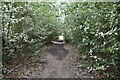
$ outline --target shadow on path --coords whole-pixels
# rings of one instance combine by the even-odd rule
[[[48,52],[49,53],[56,57],[58,57],[56,58],[60,60],[64,59],[69,52],[68,50],[64,48],[64,45],[54,45],[47,50]]]
[[[79,74],[77,68],[76,70],[74,66],[75,64],[74,59],[74,55],[76,51],[75,50],[72,46],[67,44],[68,45],[53,45],[47,46],[47,47],[44,52],[42,53],[46,55],[45,60],[46,60],[44,65],[44,62],[42,66],[41,59],[42,58],[38,58],[37,63],[35,62],[27,64],[23,70],[22,70],[20,75],[18,76],[20,77],[35,78],[77,78],[82,79],[83,77],[85,78],[89,78],[93,76],[88,73],[88,72],[81,69],[79,69],[79,73],[80,72]],[[32,64],[35,63],[36,63],[36,66]],[[35,61],[35,59],[32,60]],[[36,67],[31,67],[34,66]],[[40,60],[40,64],[39,62]]]
[[[77,77],[75,73],[72,68],[71,62],[70,58],[71,59],[74,53],[75,53],[70,45],[53,45],[49,46],[45,53],[47,56],[48,63],[46,64],[45,69],[44,68],[41,74],[41,78],[75,78]]]

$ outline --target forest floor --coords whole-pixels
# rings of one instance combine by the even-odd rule
[[[78,68],[80,69],[78,70],[79,69],[75,67],[76,62],[74,61],[76,61],[74,57],[75,53],[76,54],[75,50],[76,51],[72,46],[67,44],[68,45],[61,46],[63,45],[51,45],[46,47],[45,51],[43,51],[43,55],[44,53],[45,55],[44,59],[36,58],[31,58],[27,64],[16,69],[15,71],[14,74],[16,74],[15,72],[19,72],[18,73],[17,77],[22,78],[94,78],[95,75],[88,72],[88,70]]]

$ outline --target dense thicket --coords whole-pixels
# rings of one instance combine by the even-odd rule
[[[33,55],[39,53],[40,53],[42,46],[50,42],[51,39],[53,39],[53,36],[57,35],[56,27],[58,23],[57,22],[57,18],[55,18],[57,14],[55,13],[57,10],[54,5],[53,3],[39,3],[41,4],[35,3],[17,3],[19,2],[14,3],[10,3],[4,2],[6,3],[2,3],[2,18],[3,30],[2,28],[3,34],[3,63],[9,62],[14,58],[22,57],[24,56]]]
[[[118,3],[82,3],[78,2],[70,3],[53,3],[48,2],[44,3],[21,3],[17,2],[13,3],[4,2],[3,4],[2,2],[2,25],[3,25],[2,29],[3,41],[2,39],[3,45],[3,64],[10,63],[13,59],[17,59],[21,57],[25,57],[33,55],[40,54],[42,47],[50,43],[52,41],[50,40],[55,40],[57,36],[62,34],[66,37],[66,41],[71,44],[75,44],[78,49],[78,54],[77,58],[84,58],[84,62],[86,62],[90,64],[86,66],[90,69],[90,68],[94,71],[100,74],[103,74],[109,76],[119,76],[120,64],[120,38],[119,40],[120,32],[120,26],[119,22],[120,16],[120,4]]]
[[[79,51],[78,52],[78,57],[84,58],[88,64],[90,62],[89,69],[91,68],[93,71],[98,72],[101,74],[104,74],[108,76],[111,75],[116,75],[118,76],[120,68],[120,38],[119,40],[120,32],[120,24],[118,24],[119,20],[118,22],[119,17],[118,15],[119,13],[117,12],[120,8],[118,5],[118,3],[69,3],[71,4],[67,5],[66,14],[66,24],[70,27],[70,31],[68,32],[68,36],[71,42],[77,46]]]

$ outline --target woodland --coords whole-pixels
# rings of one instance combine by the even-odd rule
[[[21,63],[22,64],[27,64],[22,62],[27,62],[32,57],[38,57],[39,59],[43,57],[44,55],[43,51],[44,51],[46,45],[52,45],[51,41],[57,40],[59,35],[64,35],[66,44],[73,46],[76,50],[74,57],[76,61],[76,64],[77,68],[84,68],[90,70],[87,72],[92,73],[96,73],[97,77],[101,75],[108,78],[116,78],[120,77],[120,3],[118,2],[2,2],[1,4],[2,36],[2,47],[3,45],[2,52],[2,74],[4,75],[0,75],[1,79],[7,75],[17,75],[20,73],[16,72],[12,72],[13,66],[15,67]]]

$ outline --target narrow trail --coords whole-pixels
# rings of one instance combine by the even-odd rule
[[[74,58],[75,50],[72,46],[67,44],[67,45],[62,46],[61,44],[61,46],[57,45],[53,45],[47,46],[48,47],[44,50],[46,51],[43,51],[43,55],[44,53],[46,57],[45,56],[45,61],[47,58],[47,61],[45,63],[41,64],[41,61],[39,64],[40,58],[38,59],[38,63],[34,63],[35,62],[31,63],[30,63],[21,70],[20,73],[19,77],[22,78],[20,77],[31,78],[81,78],[79,79],[84,78],[90,78],[94,76],[90,74],[86,71],[81,69],[77,70],[79,69],[75,69],[74,64],[75,66]],[[33,68],[32,65],[34,66],[34,64],[36,64],[36,66],[34,67]],[[42,66],[43,64],[43,68]],[[34,59],[33,60],[34,62]]]
[[[71,62],[71,60],[70,60],[72,56],[73,56],[75,52],[74,51],[70,45],[65,45],[64,48],[64,50],[66,50],[66,52],[69,52],[67,54],[65,53],[61,53],[65,51],[59,52],[58,55],[58,56],[53,55],[56,53],[49,54],[51,53],[48,53],[52,51],[48,51],[46,52],[48,63],[45,68],[46,69],[43,69],[41,76],[43,78],[73,78],[77,77],[75,73],[72,69]],[[55,50],[54,48],[56,48],[56,46],[52,46],[54,47],[50,47],[50,49],[54,49]],[[62,58],[60,57],[65,57],[61,59],[63,60],[59,59],[59,57]],[[63,55],[65,54],[67,55]]]

